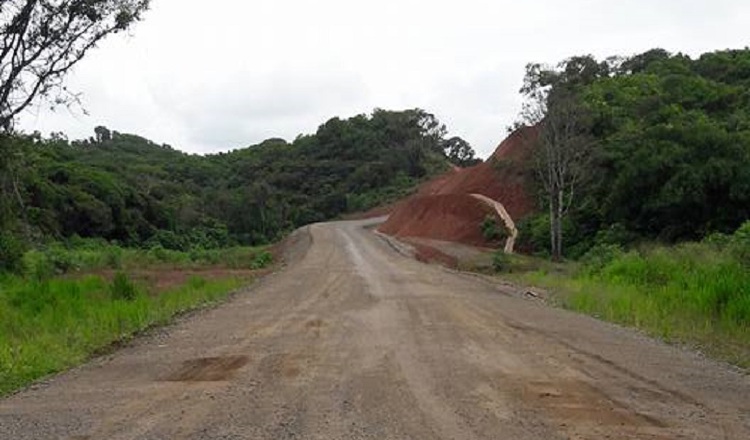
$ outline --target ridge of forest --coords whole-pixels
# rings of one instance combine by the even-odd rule
[[[272,242],[299,226],[370,208],[408,193],[418,182],[448,168],[450,159],[457,164],[474,163],[472,147],[459,138],[445,139],[446,129],[434,116],[421,110],[391,111],[377,109],[370,115],[360,115],[345,120],[334,118],[321,125],[315,134],[299,136],[291,143],[281,139],[269,139],[259,144],[229,152],[202,156],[188,154],[137,136],[97,127],[94,138],[70,142],[61,134],[54,134],[47,140],[37,134],[5,137],[0,142],[7,153],[3,189],[2,215],[7,226],[2,234],[4,243],[15,241],[38,243],[51,239],[66,239],[76,236],[114,241],[126,246],[154,247],[184,251],[192,247],[217,248],[238,244],[255,245]]]
[[[567,139],[557,138],[558,144],[546,157],[537,157],[525,165],[536,169],[536,191],[542,203],[540,212],[520,222],[521,239],[536,249],[550,249],[550,206],[554,198],[563,201],[562,211],[563,248],[567,257],[578,258],[598,243],[627,245],[643,241],[673,243],[701,239],[716,233],[731,234],[750,218],[750,49],[708,52],[696,58],[656,49],[627,58],[613,57],[600,61],[591,56],[572,57],[554,66],[528,64],[523,92],[527,98],[526,112],[533,107],[537,92],[543,91],[542,118],[522,118],[522,123],[539,122],[542,137],[552,138],[567,129],[571,134]],[[554,192],[545,177],[552,160],[563,157],[569,176]],[[545,140],[537,141],[537,152],[543,154]],[[525,166],[511,163],[504,166]]]
[[[434,116],[422,110],[390,111],[376,109],[372,114],[325,121],[314,134],[298,136],[293,142],[273,138],[248,148],[204,156],[190,155],[136,136],[97,127],[95,138],[69,142],[64,135],[4,135],[0,140],[2,249],[4,253],[17,255],[30,245],[79,236],[98,238],[128,246],[181,250],[270,243],[299,226],[365,210],[403,197],[424,181],[454,166],[477,164],[472,147],[458,137],[447,138],[447,129]],[[707,53],[695,58],[656,49],[627,58],[610,58],[600,61],[591,56],[572,57],[555,66],[528,65],[523,92],[529,99],[535,90],[546,90],[550,113],[560,103],[577,106],[576,146],[585,140],[590,146],[575,188],[567,188],[562,247],[567,257],[578,258],[598,244],[626,245],[653,240],[670,243],[701,239],[715,233],[731,234],[750,218],[750,48]],[[517,220],[524,248],[543,252],[550,247],[550,210],[536,157],[521,164],[494,160],[495,166],[536,169],[528,187],[529,196],[539,201],[537,212]],[[553,97],[573,95],[574,105]],[[3,255],[4,268],[13,259]]]

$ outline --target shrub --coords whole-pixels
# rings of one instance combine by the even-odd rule
[[[499,273],[500,272],[504,272],[510,270],[510,258],[508,254],[501,250],[499,250],[493,253],[492,262],[492,266],[494,271]]]
[[[750,221],[746,221],[731,237],[730,242],[730,248],[733,255],[745,265],[750,265]]]
[[[251,264],[251,269],[261,269],[266,267],[273,262],[273,257],[270,252],[264,250],[257,253],[256,254]]]
[[[24,267],[23,259],[24,251],[24,247],[21,241],[16,238],[12,233],[5,231],[0,231],[0,272],[4,271],[17,273],[23,271]]]
[[[106,249],[105,259],[107,266],[113,269],[120,269],[122,266],[122,257],[123,251],[120,247],[116,246],[111,246]]]
[[[167,230],[159,230],[146,242],[151,248],[160,247],[170,250],[183,251],[189,247],[184,237],[177,235],[175,232]]]
[[[137,289],[134,283],[129,279],[127,275],[122,272],[117,272],[114,277],[110,289],[111,297],[115,300],[134,301],[137,297]]]
[[[162,262],[166,262],[169,258],[167,250],[163,246],[159,245],[156,245],[150,248],[148,252],[149,256],[157,261]]]
[[[525,218],[516,225],[519,231],[519,236],[517,243],[520,247],[528,249],[536,255],[541,257],[545,256],[549,256],[550,250],[550,237],[549,214],[538,214]]]
[[[491,215],[487,215],[481,224],[481,229],[483,237],[489,242],[499,242],[504,240],[508,238],[508,233],[505,227],[495,216]]]
[[[585,265],[587,270],[594,272],[598,272],[613,261],[623,255],[624,252],[622,247],[617,244],[598,244],[593,247],[583,256],[581,260]]]

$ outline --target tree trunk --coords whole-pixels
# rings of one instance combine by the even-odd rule
[[[562,204],[563,192],[557,189],[550,193],[550,228],[551,256],[553,261],[558,262],[562,260],[562,226],[563,206]]]
[[[562,228],[562,224],[564,209],[564,203],[563,199],[564,197],[564,193],[562,189],[558,189],[558,201],[557,205],[556,226],[557,229],[556,234],[557,243],[556,244],[556,250],[555,261],[561,261],[563,249],[562,248],[563,233]]]
[[[555,259],[555,252],[557,249],[557,240],[555,234],[556,229],[555,226],[555,216],[557,211],[555,208],[555,198],[550,196],[549,201],[549,230],[550,250],[550,254],[553,260]]]

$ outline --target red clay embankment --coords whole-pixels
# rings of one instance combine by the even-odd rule
[[[489,246],[482,235],[480,225],[487,215],[495,216],[501,221],[493,208],[472,197],[471,194],[480,194],[502,204],[513,220],[518,220],[533,212],[536,208],[533,198],[529,191],[530,175],[531,146],[537,133],[536,128],[524,128],[515,132],[499,145],[494,154],[485,162],[470,168],[452,170],[422,185],[417,194],[397,204],[390,217],[378,230],[387,234],[402,237],[421,237],[462,243],[477,246]]]

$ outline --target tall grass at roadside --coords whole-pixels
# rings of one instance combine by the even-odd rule
[[[733,236],[712,236],[700,243],[686,243],[674,246],[652,246],[626,252],[617,247],[607,246],[593,249],[574,274],[539,270],[515,276],[523,282],[546,287],[557,292],[553,299],[565,307],[611,321],[639,328],[667,340],[690,345],[712,355],[744,367],[750,367],[750,254],[750,235],[746,234],[750,227],[749,222]]]
[[[146,267],[188,269],[209,266],[220,266],[231,269],[257,269],[265,267],[271,262],[272,258],[266,247],[237,247],[217,249],[208,249],[196,248],[189,251],[177,251],[165,249],[159,246],[149,249],[125,248],[99,240],[87,239],[78,239],[75,244],[54,243],[41,250],[33,250],[26,253],[23,259],[23,264],[26,274],[38,278],[45,278],[74,271],[108,269],[121,269],[125,270]]]
[[[246,281],[238,279],[208,280],[193,277],[184,285],[156,295],[149,295],[142,286],[136,285],[124,274],[118,274],[111,283],[98,276],[89,276],[78,279],[27,279],[11,276],[0,277],[0,395],[19,388],[47,375],[81,363],[98,350],[153,325],[166,323],[177,313],[223,298]]]

